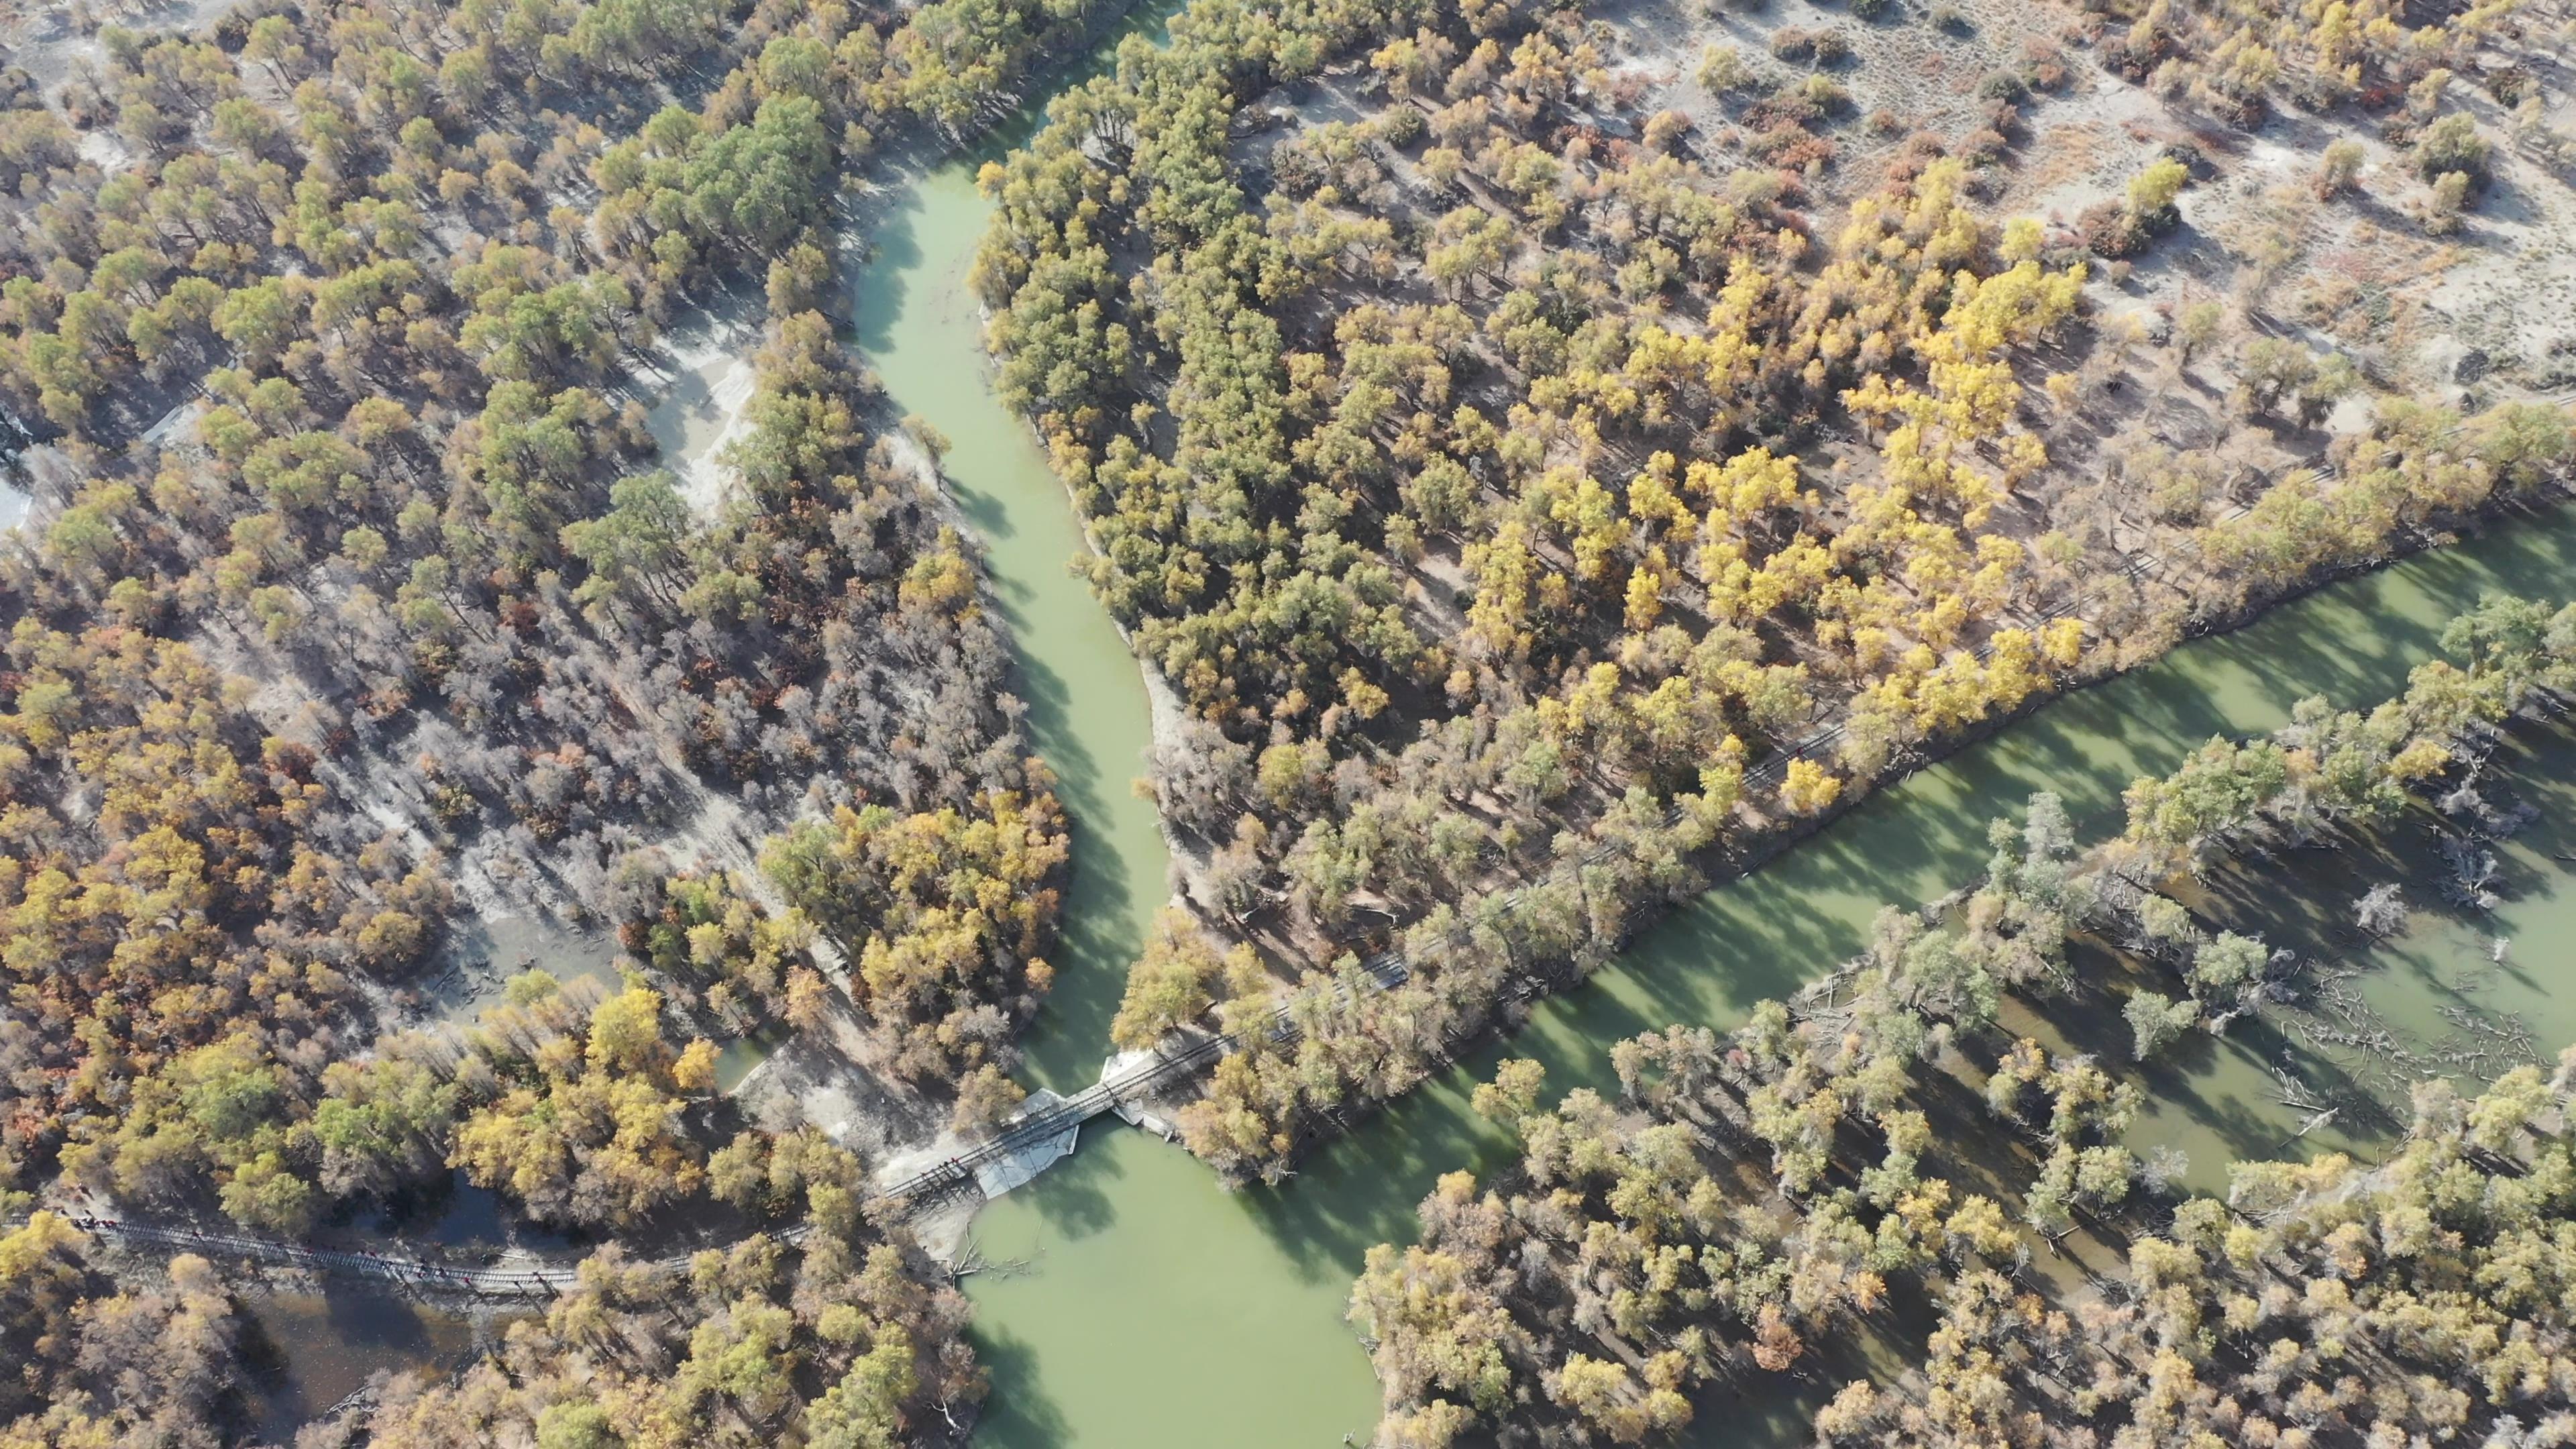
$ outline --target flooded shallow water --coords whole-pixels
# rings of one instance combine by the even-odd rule
[[[296,1429],[363,1387],[377,1374],[416,1371],[436,1375],[459,1368],[480,1341],[498,1336],[506,1319],[496,1317],[479,1324],[472,1316],[415,1303],[385,1288],[367,1284],[332,1282],[317,1292],[276,1293],[244,1298],[242,1306],[255,1330],[243,1356],[255,1369],[247,1391],[259,1437],[267,1443],[289,1443]]]
[[[2145,1074],[2151,1095],[2132,1142],[2180,1149],[2191,1163],[2183,1180],[2204,1191],[2223,1191],[2228,1161],[2334,1150],[2376,1156],[2409,1124],[2409,1084],[2427,1075],[2447,1075],[2467,1091],[2523,1060],[2548,1060],[2576,1038],[2576,845],[2576,738],[2558,725],[2524,725],[2503,743],[2484,774],[2483,791],[2493,804],[2527,803],[2538,815],[2509,838],[2489,845],[2498,858],[2497,903],[2484,909],[2450,899],[2438,839],[2459,825],[2421,802],[2397,822],[2329,849],[2291,850],[2217,869],[2186,901],[2209,925],[2255,935],[2299,955],[2307,1001],[2213,1040],[2194,1034]],[[2354,905],[2365,890],[2395,884],[2413,913],[2405,930],[2375,941],[2354,925]],[[2115,1042],[2102,1003],[2051,1009],[2036,1029],[2052,1041]],[[2336,1115],[2312,1123],[2320,1107]]]

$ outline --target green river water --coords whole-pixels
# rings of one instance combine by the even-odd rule
[[[2191,644],[2155,666],[2069,698],[1872,798],[1767,868],[1706,893],[1580,990],[1544,1005],[1509,1043],[1487,1047],[1310,1159],[1284,1188],[1226,1193],[1178,1148],[1112,1123],[1093,1127],[1076,1156],[981,1212],[974,1231],[987,1259],[1019,1266],[970,1278],[978,1343],[995,1379],[978,1443],[1001,1449],[1071,1446],[1308,1449],[1367,1439],[1377,1397],[1363,1352],[1341,1320],[1349,1283],[1368,1244],[1408,1237],[1413,1206],[1442,1171],[1495,1166],[1506,1146],[1465,1108],[1469,1086],[1504,1054],[1544,1060],[1553,1089],[1604,1081],[1610,1042],[1676,1021],[1724,1026],[1852,954],[1878,905],[1937,897],[1982,868],[1985,822],[2042,788],[2058,791],[2088,833],[2116,824],[2120,790],[2213,735],[2269,731],[2304,694],[2362,703],[2397,690],[2450,614],[2496,589],[2564,596],[2576,556],[2576,515],[2554,510],[2289,604],[2245,630]],[[1056,992],[1028,1041],[1027,1081],[1066,1090],[1096,1077],[1126,964],[1167,890],[1167,854],[1149,806],[1129,790],[1150,742],[1148,702],[1136,663],[1069,563],[1083,548],[1070,502],[1031,435],[990,394],[977,307],[964,282],[989,209],[972,184],[978,163],[1028,133],[1018,126],[887,198],[854,281],[855,334],[900,409],[927,419],[953,443],[943,468],[984,544],[994,588],[1015,637],[1033,741],[1059,774],[1075,837]],[[2576,1036],[2576,1010],[2550,1001],[2576,917],[2546,821],[2511,852],[2512,901],[2476,930],[2437,916],[2375,956],[2372,996],[2405,1021],[2454,999],[2521,1010],[2547,1044]],[[2276,1049],[2251,1035],[2187,1048],[2155,1082],[2162,1095],[2140,1137],[2188,1149],[2195,1183],[2219,1182],[2226,1156],[2274,1149],[2285,1117],[2263,1059]],[[1704,1442],[1766,1439],[1758,1412],[1703,1415]],[[2491,930],[2523,942],[2502,969],[2467,970]]]

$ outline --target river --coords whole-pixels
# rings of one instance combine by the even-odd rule
[[[955,503],[982,542],[991,590],[1010,629],[1030,744],[1054,771],[1080,856],[1063,905],[1055,987],[1027,1044],[1023,1080],[1067,1093],[1096,1081],[1108,1050],[1108,1031],[1140,927],[1168,897],[1167,856],[1154,809],[1130,788],[1145,769],[1151,718],[1138,667],[1109,617],[1069,568],[1082,546],[1070,498],[1054,478],[1034,437],[990,392],[979,306],[965,282],[989,212],[973,181],[979,165],[1025,140],[1042,116],[1034,105],[978,144],[871,207],[867,258],[856,266],[852,310],[858,349],[873,363],[898,410],[928,420],[950,443],[942,464]],[[1141,10],[1118,34],[1156,27],[1177,3]]]
[[[1083,1149],[1032,1186],[984,1208],[974,1230],[988,1258],[1026,1266],[968,1279],[977,1312],[976,1341],[996,1384],[976,1441],[989,1446],[1280,1444],[1335,1445],[1374,1423],[1376,1390],[1365,1359],[1340,1320],[1349,1272],[1291,1250],[1179,1149],[1115,1125],[1093,1127]],[[879,207],[852,301],[857,340],[900,411],[924,417],[951,441],[943,466],[961,510],[983,540],[992,588],[1012,633],[1032,744],[1056,772],[1074,843],[1055,989],[1027,1039],[1026,1082],[1068,1091],[1097,1080],[1125,975],[1155,911],[1170,898],[1167,851],[1152,806],[1130,787],[1145,772],[1151,713],[1136,660],[1071,563],[1084,549],[1072,504],[1032,434],[990,392],[979,308],[965,281],[990,210],[972,180],[979,165],[1025,139],[1040,118],[1037,106],[966,154],[939,167]],[[1141,10],[1121,34],[1157,29],[1176,3]]]
[[[1377,1400],[1364,1355],[1340,1315],[1365,1247],[1410,1236],[1413,1207],[1441,1171],[1494,1166],[1504,1145],[1465,1108],[1471,1083],[1506,1053],[1544,1060],[1553,1088],[1604,1081],[1610,1042],[1676,1021],[1730,1026],[1757,1000],[1787,992],[1856,951],[1878,905],[1938,897],[1983,867],[1985,822],[2043,788],[2058,791],[2088,834],[2117,824],[2120,790],[2213,735],[2270,731],[2303,694],[2356,704],[2396,691],[2452,613],[2496,589],[2560,595],[2576,561],[2576,514],[2536,516],[2285,606],[2247,629],[2190,644],[2158,664],[2067,699],[1874,797],[1764,870],[1709,891],[1583,988],[1544,1005],[1508,1044],[1487,1047],[1309,1160],[1284,1188],[1227,1193],[1179,1150],[1138,1131],[1096,1126],[1076,1156],[980,1213],[974,1232],[987,1260],[1008,1266],[970,1278],[978,1343],[995,1381],[978,1443],[1002,1449],[1072,1446],[1309,1449],[1367,1437]],[[1137,666],[1069,563],[1082,549],[1071,504],[1030,433],[992,397],[967,270],[990,209],[971,183],[979,162],[1027,134],[1035,108],[1011,130],[887,199],[854,285],[856,335],[901,411],[921,415],[953,442],[944,467],[984,545],[993,588],[1014,635],[1034,745],[1057,769],[1075,839],[1056,994],[1029,1036],[1027,1081],[1063,1089],[1096,1076],[1126,964],[1167,892],[1167,854],[1149,806],[1128,789],[1149,747],[1149,707]],[[2141,1137],[2189,1149],[2193,1182],[2218,1182],[2224,1155],[2267,1138],[2283,1117],[2256,1046],[2234,1039],[2186,1050]],[[2461,983],[2457,956],[2484,949],[2483,933],[2435,920],[2390,948],[2392,997],[2431,1003]],[[2563,893],[2546,853],[2527,843],[2512,852],[2525,889],[2503,912],[2534,963],[2576,926],[2576,893]],[[2523,965],[2500,974],[2514,1004],[2549,996]],[[1741,1443],[1753,1419],[1740,1411],[1694,1435]]]

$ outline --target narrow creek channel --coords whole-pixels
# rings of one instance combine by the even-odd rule
[[[1413,1207],[1442,1171],[1496,1166],[1506,1146],[1465,1105],[1472,1082],[1506,1053],[1544,1060],[1553,1090],[1605,1081],[1611,1042],[1673,1021],[1733,1025],[1755,1001],[1787,992],[1855,952],[1878,905],[1937,897],[1983,867],[1986,821],[2054,789],[2089,833],[2116,824],[2121,789],[2210,737],[2272,730],[2305,694],[2356,704],[2393,692],[2434,646],[2442,621],[2490,591],[2563,594],[2576,568],[2576,513],[2556,509],[2290,604],[2248,629],[2192,644],[2155,666],[2066,700],[1872,799],[1762,872],[1718,887],[1650,932],[1614,967],[1310,1160],[1284,1189],[1226,1193],[1180,1151],[1139,1132],[1100,1127],[1075,1157],[981,1212],[975,1234],[988,1261],[1018,1266],[972,1277],[977,1339],[995,1382],[978,1443],[1004,1449],[1229,1445],[1302,1449],[1368,1438],[1376,1397],[1364,1356],[1340,1316],[1366,1246],[1410,1236]],[[1076,838],[1056,996],[1030,1036],[1028,1081],[1062,1089],[1096,1075],[1125,965],[1166,891],[1166,852],[1149,807],[1128,791],[1150,741],[1148,702],[1135,663],[1069,563],[1083,547],[1070,502],[1030,434],[989,392],[978,310],[964,280],[989,209],[971,179],[980,161],[1027,134],[1037,110],[891,200],[854,282],[857,337],[900,409],[923,416],[952,442],[944,467],[985,544],[994,587],[1016,638],[1034,743],[1058,770]],[[2163,1106],[2156,1131],[2194,1150],[2194,1181],[2217,1181],[2233,1123],[2278,1120],[2268,1072],[2224,1042],[2185,1068],[2193,1089]],[[2543,997],[2576,907],[2544,880],[2515,979]],[[1790,1426],[1782,1407],[1703,1415],[1691,1443],[1775,1439]]]

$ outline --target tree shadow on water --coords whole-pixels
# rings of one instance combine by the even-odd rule
[[[917,226],[926,208],[916,191],[880,213],[862,238],[868,250],[864,259],[853,264],[846,278],[852,294],[852,339],[861,353],[878,357],[895,350],[914,273],[924,259]]]
[[[1058,779],[1058,791],[1078,813],[1096,816],[1108,808],[1103,765],[1084,736],[1073,707],[1075,696],[1071,683],[1061,671],[1047,661],[1022,652],[1016,656],[1012,678],[1018,694],[1029,707],[1027,721],[1033,746],[1039,750]]]
[[[977,1355],[992,1381],[973,1433],[973,1442],[981,1449],[1051,1449],[1066,1442],[1072,1428],[1060,1405],[1040,1387],[1039,1353],[1032,1343],[980,1317],[968,1332]]]
[[[1014,1192],[1028,1197],[1048,1227],[1068,1240],[1087,1238],[1117,1225],[1116,1184],[1127,1172],[1111,1151],[1080,1149],[1069,1156]],[[1098,1132],[1123,1130],[1123,1125],[1106,1118],[1082,1128],[1084,1137]]]
[[[2241,738],[2279,727],[2298,698],[2321,694],[2340,707],[2366,706],[2404,686],[2409,670],[2434,652],[2443,621],[2491,592],[2557,590],[2576,554],[2576,515],[2554,511],[2541,521],[2326,588],[2243,629],[2193,641],[2160,662],[2064,698],[1890,787],[1750,874],[1723,882],[1652,926],[1608,969],[1530,1011],[1527,1023],[1468,1054],[1455,1068],[1310,1154],[1285,1189],[1246,1191],[1246,1210],[1304,1273],[1349,1275],[1372,1244],[1413,1238],[1413,1208],[1446,1170],[1487,1174],[1510,1160],[1511,1144],[1465,1109],[1466,1094],[1505,1057],[1532,1057],[1547,1067],[1549,1098],[1580,1084],[1608,1089],[1607,1048],[1618,1039],[1674,1023],[1730,1028],[1758,1001],[1788,994],[1858,952],[1880,903],[1910,908],[1973,879],[1985,863],[1987,821],[2020,818],[2033,791],[2057,792],[2088,841],[2121,827],[2123,791],[2140,777],[2167,772],[2211,737]],[[2352,1069],[2253,1020],[2223,1039],[2189,1038],[2143,1074],[2156,1100],[2242,1159],[2285,1152],[2305,1114],[2272,1106],[2279,1063],[2307,1088],[2350,1104],[2334,1130],[2306,1142],[2378,1139],[2398,1124],[2372,1107]],[[2124,992],[2097,992],[2083,1002],[2051,1002],[2041,1010],[2061,1039],[2131,1070]],[[2291,904],[2285,929],[2316,943],[2329,937],[2341,900]]]

